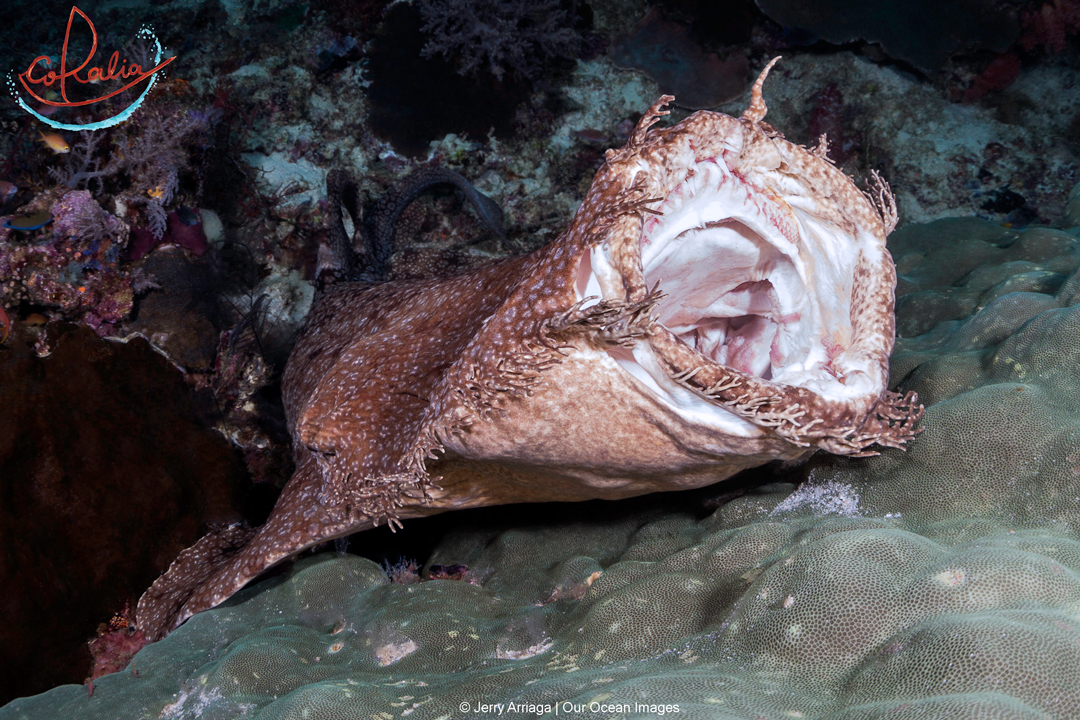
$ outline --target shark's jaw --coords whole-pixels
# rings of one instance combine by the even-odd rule
[[[645,218],[626,239],[608,238],[596,244],[581,263],[576,287],[583,306],[614,299],[629,285],[626,275],[663,294],[653,309],[653,336],[631,346],[608,348],[611,358],[664,402],[691,420],[736,434],[757,435],[764,430],[754,419],[685,382],[695,367],[721,366],[743,377],[757,379],[760,387],[791,388],[810,393],[826,405],[843,405],[863,398],[872,406],[884,388],[880,357],[887,357],[889,347],[875,347],[871,355],[859,341],[858,313],[852,308],[860,265],[883,253],[880,231],[835,219],[843,209],[809,204],[807,190],[779,172],[747,172],[743,143],[736,140],[704,153],[689,142],[681,158],[669,155],[664,176],[642,182],[651,198]],[[657,346],[676,343],[691,350],[696,361],[686,368]],[[744,127],[728,117],[734,135]],[[870,200],[858,193],[858,199],[870,207]],[[794,189],[785,196],[785,184]]]

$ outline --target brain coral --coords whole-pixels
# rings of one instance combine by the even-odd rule
[[[319,555],[297,562],[288,572],[249,588],[224,605],[194,617],[169,637],[140,651],[129,670],[101,678],[91,698],[83,687],[67,686],[0,708],[0,720],[32,718],[419,718],[487,717],[511,714],[584,716],[601,718],[656,717],[662,713],[695,718],[1080,718],[1080,557],[1080,244],[1073,233],[1040,228],[1019,232],[972,220],[947,220],[898,232],[890,243],[901,271],[900,321],[906,332],[893,355],[893,380],[927,400],[926,430],[907,451],[860,459],[821,457],[799,470],[776,469],[773,482],[702,512],[706,491],[626,503],[548,506],[546,515],[522,528],[505,509],[463,526],[441,542],[429,563],[468,565],[467,578],[394,586],[373,562],[349,555]]]

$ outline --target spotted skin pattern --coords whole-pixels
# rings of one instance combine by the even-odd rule
[[[619,498],[706,485],[777,458],[800,459],[817,449],[845,455],[873,455],[872,444],[899,448],[914,435],[922,409],[915,396],[888,392],[888,359],[894,340],[894,267],[884,243],[896,220],[892,195],[880,181],[866,194],[822,155],[790,143],[763,120],[767,109],[760,92],[768,67],[753,88],[751,105],[740,119],[704,110],[669,128],[653,128],[672,98],[664,95],[643,117],[624,148],[609,151],[570,227],[554,242],[526,256],[500,260],[452,277],[382,283],[332,283],[321,293],[286,368],[282,387],[297,466],[266,524],[256,530],[234,527],[212,533],[184,552],[139,600],[137,624],[149,639],[159,639],[192,615],[222,602],[266,569],[318,543],[379,525],[450,510],[511,503]],[[812,216],[844,256],[848,273],[822,281],[847,304],[842,331],[829,332],[829,376],[867,389],[844,398],[766,379],[722,364],[695,351],[653,316],[664,291],[647,284],[641,258],[643,228],[704,162],[721,162],[781,236],[799,242],[800,217]],[[725,432],[680,413],[616,362],[644,344],[673,383],[736,418],[740,431]],[[602,259],[609,271],[598,273],[602,299],[590,302],[582,294],[586,270]]]

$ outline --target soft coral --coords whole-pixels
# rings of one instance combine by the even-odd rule
[[[1022,12],[1020,18],[1023,31],[1019,40],[1023,48],[1027,50],[1043,47],[1054,52],[1065,50],[1067,37],[1080,31],[1080,3],[1075,0],[1052,0],[1052,2],[1044,2],[1037,10],[1031,9]]]
[[[455,59],[462,75],[476,74],[483,66],[500,81],[506,71],[528,80],[540,74],[545,59],[567,55],[576,49],[581,37],[573,28],[573,21],[561,7],[559,0],[424,0],[419,4],[424,23],[422,29],[430,38],[423,51],[425,58],[439,53],[448,59]]]

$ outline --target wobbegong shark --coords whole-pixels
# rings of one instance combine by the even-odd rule
[[[571,224],[555,241],[535,251],[439,279],[333,283],[320,293],[283,373],[283,397],[297,466],[266,523],[255,530],[238,525],[211,532],[181,554],[138,602],[137,624],[149,641],[162,637],[194,614],[216,606],[266,570],[311,546],[375,526],[452,510],[513,503],[612,499],[705,486],[775,459],[799,460],[818,450],[852,457],[876,454],[875,446],[900,448],[915,435],[923,409],[916,395],[888,390],[888,359],[894,343],[895,268],[885,243],[898,218],[893,194],[875,173],[865,192],[825,157],[825,138],[812,150],[793,144],[766,122],[762,86],[775,58],[753,85],[750,104],[740,118],[703,110],[670,127],[654,127],[674,97],[664,95],[643,116],[623,148],[609,150]],[[343,235],[340,182],[330,182],[331,231]]]

